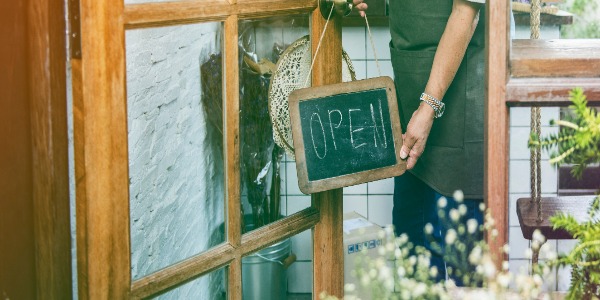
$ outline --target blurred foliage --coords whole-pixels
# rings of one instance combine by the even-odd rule
[[[561,9],[574,14],[574,19],[573,24],[561,26],[561,38],[600,38],[600,7],[597,0],[568,0],[563,3],[558,5]]]

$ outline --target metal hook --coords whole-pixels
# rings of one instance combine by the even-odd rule
[[[334,5],[334,9],[335,13],[341,16],[346,16],[350,14],[353,8],[353,0],[319,0],[319,5],[322,16],[326,19],[328,18],[330,10],[332,5]]]

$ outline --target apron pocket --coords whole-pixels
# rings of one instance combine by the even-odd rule
[[[406,127],[413,113],[419,106],[421,101],[419,99],[422,92],[424,92],[430,74],[435,52],[428,50],[420,50],[416,51],[395,49],[390,43],[391,58],[394,71],[395,81],[398,103],[403,131],[406,131]],[[427,146],[432,146],[456,148],[463,148],[465,116],[464,114],[465,104],[465,98],[464,67],[461,65],[453,83],[452,83],[445,96],[444,101],[446,108],[444,114],[441,118],[435,119],[427,142]]]

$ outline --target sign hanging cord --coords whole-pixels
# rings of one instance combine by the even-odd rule
[[[312,72],[317,54],[318,54],[324,35],[327,29],[328,24],[334,9],[334,5],[332,3],[331,8],[322,32],[318,42],[316,50],[311,62],[311,64],[307,77],[303,86],[306,87],[311,77]]]
[[[371,32],[367,17],[366,13],[365,13],[364,17],[366,24],[366,26],[370,40],[370,42],[373,52],[376,64],[378,71],[379,76],[382,76],[380,65],[377,56],[376,49]]]

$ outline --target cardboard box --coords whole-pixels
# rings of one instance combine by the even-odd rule
[[[380,258],[379,249],[385,246],[388,242],[385,237],[385,230],[380,226],[367,220],[366,218],[355,212],[345,213],[343,220],[344,268],[344,284],[353,283],[357,291],[352,294],[361,299],[371,299],[371,290],[367,287],[362,287],[360,283],[360,278],[356,278],[350,274],[356,269],[356,258],[368,256],[373,259]],[[389,267],[394,267],[393,254],[386,259]],[[360,253],[364,249],[366,249],[364,254]]]

